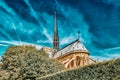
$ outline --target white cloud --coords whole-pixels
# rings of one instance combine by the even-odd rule
[[[116,58],[120,58],[120,47],[113,47],[115,48],[110,48],[103,50],[98,51],[98,53],[103,54],[100,56],[90,56],[97,60],[98,58],[100,61],[107,60]],[[96,50],[96,52],[97,52],[97,51]]]
[[[100,61],[113,59],[118,58],[120,58],[120,53],[116,53],[108,54],[110,53],[105,53],[101,56],[93,56],[95,55],[89,56],[95,60],[99,60]]]
[[[4,46],[4,44],[11,45],[30,45],[34,46],[35,44],[24,42],[12,41],[0,41],[1,44],[2,42]],[[42,48],[42,46],[38,45],[36,45],[37,50],[38,49]]]
[[[104,54],[107,56],[111,58],[120,58],[120,53],[116,53],[112,54]]]
[[[37,43],[50,43],[49,40],[38,40]]]
[[[43,30],[43,34],[47,37],[50,43],[52,43],[53,40],[51,35],[49,34],[45,28]]]
[[[72,35],[71,35],[67,37],[65,37],[60,41],[60,45],[62,45],[67,44],[76,39],[76,37]]]
[[[115,48],[110,48],[105,50],[105,51],[109,51],[113,50],[120,49],[120,47],[113,47]]]
[[[120,56],[120,47],[113,47],[115,48],[111,48],[103,50],[102,53],[104,53],[104,55],[110,58],[119,58]]]
[[[0,44],[0,46],[10,46],[8,45]]]
[[[109,60],[113,58],[102,56],[90,56],[91,58],[97,61],[100,61]]]

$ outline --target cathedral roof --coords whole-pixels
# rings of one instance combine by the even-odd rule
[[[68,54],[72,51],[77,51],[75,50],[79,51],[89,53],[87,49],[85,47],[80,41],[79,39],[78,39],[74,41],[69,44],[61,49],[56,53],[54,57],[57,58]]]

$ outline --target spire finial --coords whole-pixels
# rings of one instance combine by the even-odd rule
[[[78,39],[80,39],[80,31],[78,29]]]
[[[56,27],[57,27],[56,15],[56,11],[54,11],[54,28],[56,29],[54,29],[56,33],[57,29]]]
[[[55,2],[54,9],[54,29],[56,33],[57,31],[57,22],[56,9],[56,4]]]

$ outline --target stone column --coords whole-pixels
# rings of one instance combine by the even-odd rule
[[[85,64],[89,64],[89,55],[87,58],[87,63]]]
[[[74,67],[76,67],[76,56],[74,54]]]
[[[80,65],[81,66],[83,66],[83,59],[81,55],[80,60],[81,58]]]
[[[72,68],[71,63],[72,62],[69,63],[70,69]]]
[[[83,66],[84,64],[85,66],[85,61],[84,60],[85,60],[83,55]]]

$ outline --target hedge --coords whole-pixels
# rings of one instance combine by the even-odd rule
[[[76,69],[68,70],[67,70],[60,72],[50,75],[49,75],[42,77],[37,77],[36,80],[120,80],[120,58],[118,59],[114,59],[109,61],[101,62],[99,63],[86,66],[77,68]]]

